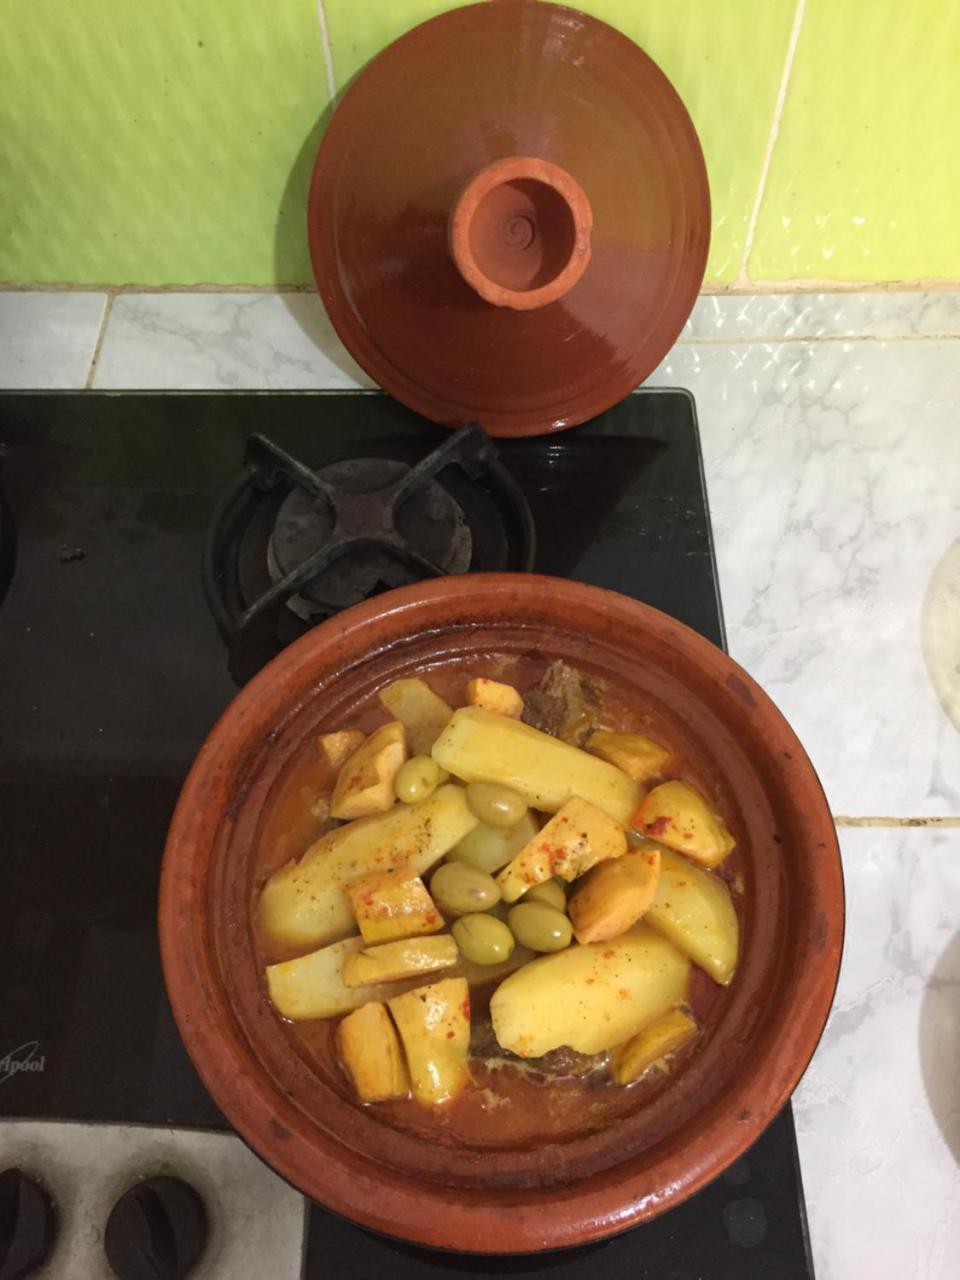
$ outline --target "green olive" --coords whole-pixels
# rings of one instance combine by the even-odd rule
[[[441,865],[433,875],[430,882],[430,894],[445,916],[461,916],[469,913],[482,912],[494,906],[501,899],[500,889],[496,881],[487,874],[463,863],[455,862]]]
[[[566,913],[567,901],[565,891],[557,879],[550,879],[529,889],[523,896],[522,901],[526,903],[539,903],[562,913]]]
[[[430,756],[413,756],[398,769],[394,784],[395,794],[402,803],[412,804],[427,799],[436,789],[442,780],[442,769]]]
[[[464,915],[454,922],[451,931],[461,953],[466,960],[479,965],[491,965],[500,963],[509,958],[514,948],[514,937],[506,924],[491,915],[474,913]]]
[[[447,861],[460,861],[493,875],[513,859],[528,842],[536,836],[539,828],[530,810],[516,826],[508,828],[497,828],[481,822],[459,842],[447,855]]]
[[[526,800],[519,793],[507,787],[492,783],[475,782],[468,785],[466,789],[466,797],[468,805],[477,818],[491,826],[505,828],[514,826],[521,821],[527,810]]]
[[[509,927],[517,941],[532,950],[540,952],[555,952],[568,947],[572,939],[572,925],[567,916],[556,910],[539,902],[522,902],[511,908],[508,917]]]

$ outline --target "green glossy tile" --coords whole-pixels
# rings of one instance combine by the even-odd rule
[[[740,266],[746,230],[755,195],[795,7],[795,0],[583,0],[579,7],[619,28],[644,48],[670,78],[689,108],[703,145],[710,177],[713,206],[713,238],[707,272],[708,281],[726,281],[735,277]],[[419,22],[454,6],[435,0],[324,0],[338,89],[386,44]]]
[[[311,279],[304,239],[305,185],[316,138],[300,153],[328,100],[315,0],[100,0],[3,0],[0,57],[0,279],[44,282],[221,283],[301,282]]]
[[[740,266],[749,219],[755,197],[795,9],[794,0],[583,0],[579,7],[613,24],[640,45],[666,73],[689,109],[703,147],[710,181],[713,216],[712,240],[706,275],[707,281],[722,282],[735,278]]]
[[[338,93],[348,86],[357,73],[384,47],[415,26],[447,10],[462,6],[474,0],[393,0],[322,0],[330,43],[334,72]]]
[[[789,89],[749,265],[753,278],[823,277],[846,280],[887,280],[960,276],[960,5],[954,0],[872,0],[869,4],[808,0]]]

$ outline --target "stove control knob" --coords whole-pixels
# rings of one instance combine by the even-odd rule
[[[34,1275],[47,1259],[56,1236],[56,1216],[52,1203],[44,1190],[18,1168],[9,1168],[0,1173],[0,1280],[19,1280]]]
[[[190,1185],[179,1179],[162,1176],[146,1179],[129,1188],[113,1207],[106,1226],[104,1245],[109,1264],[119,1280],[181,1280],[189,1274],[203,1252],[207,1240],[208,1228],[203,1201]]]

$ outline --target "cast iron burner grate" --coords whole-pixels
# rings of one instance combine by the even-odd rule
[[[496,447],[479,426],[459,429],[426,456],[413,463],[391,455],[348,458],[313,470],[260,434],[248,438],[245,473],[214,512],[204,551],[204,587],[221,635],[228,644],[230,674],[241,685],[292,640],[337,611],[389,589],[436,576],[471,571],[531,570],[534,557],[534,524],[526,498],[497,455]]]

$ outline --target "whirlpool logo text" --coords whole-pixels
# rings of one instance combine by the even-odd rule
[[[43,1073],[45,1064],[45,1056],[39,1053],[40,1046],[38,1041],[29,1041],[6,1053],[0,1060],[0,1085],[20,1073]]]

